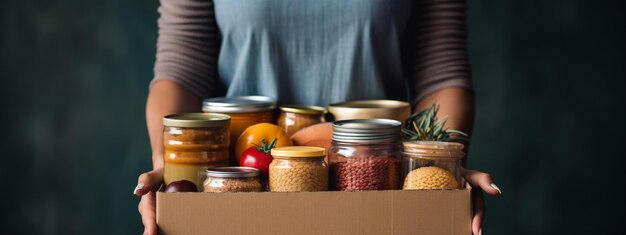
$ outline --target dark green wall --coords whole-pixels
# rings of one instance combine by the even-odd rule
[[[470,167],[492,173],[504,194],[499,198],[488,198],[488,219],[485,226],[485,234],[615,234],[626,230],[621,224],[625,207],[622,185],[625,91],[625,3],[619,1],[541,0],[516,1],[472,0],[470,4],[470,45],[477,102],[477,119],[469,163]],[[0,2],[0,50],[0,71],[2,90],[0,96],[2,132],[0,174],[3,180],[0,231],[10,234],[138,234],[142,228],[136,208],[137,198],[131,195],[138,173],[150,169],[150,153],[144,120],[144,104],[154,59],[158,1],[122,0],[92,1],[65,0],[43,1],[22,0]]]

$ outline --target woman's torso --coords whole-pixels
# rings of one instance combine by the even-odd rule
[[[265,95],[278,99],[283,103],[311,105],[321,105],[348,100],[385,98],[390,99],[407,100],[408,94],[401,56],[403,40],[411,12],[411,5],[409,0],[233,0],[214,0],[217,23],[221,34],[221,46],[218,61],[219,76],[228,88],[226,96],[251,95]]]

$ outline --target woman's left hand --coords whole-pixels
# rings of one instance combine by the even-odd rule
[[[472,233],[475,235],[482,235],[482,224],[484,220],[486,207],[485,205],[483,193],[484,192],[492,196],[497,196],[502,193],[500,189],[495,185],[493,179],[489,174],[472,170],[463,169],[463,175],[464,177],[472,187],[473,208]]]

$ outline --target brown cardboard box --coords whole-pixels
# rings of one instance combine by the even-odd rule
[[[254,193],[157,193],[157,223],[161,234],[171,235],[182,234],[342,234],[414,234],[443,235],[471,235],[471,203],[470,188],[462,190],[374,191],[346,192],[323,192],[277,193],[266,192]]]

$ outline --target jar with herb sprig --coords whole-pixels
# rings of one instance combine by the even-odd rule
[[[464,187],[464,180],[461,174],[463,157],[465,155],[463,151],[464,145],[457,142],[467,140],[467,134],[456,130],[449,130],[444,127],[448,117],[437,118],[437,114],[439,110],[439,105],[435,103],[430,107],[414,114],[410,116],[402,130],[404,135],[402,164],[403,186],[403,190],[430,189],[458,189]]]

